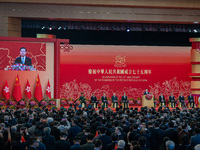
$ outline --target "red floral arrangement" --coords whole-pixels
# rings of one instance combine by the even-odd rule
[[[20,106],[25,106],[25,104],[26,106],[25,101],[21,100],[19,103]]]
[[[136,104],[141,105],[143,103],[139,100],[137,100]]]
[[[56,105],[56,101],[54,100],[52,100],[48,102],[50,103],[48,104],[52,105]]]
[[[133,105],[134,104],[133,100],[129,100],[129,104]]]
[[[18,104],[14,101],[9,101],[9,105],[12,106],[16,106]]]
[[[39,103],[43,106],[47,106],[47,102],[44,100]]]
[[[66,100],[62,99],[64,100],[61,100],[60,104],[61,102],[61,105],[67,105],[67,104]]]
[[[3,101],[1,100],[0,100],[0,106],[3,106],[7,104]]]
[[[152,95],[151,94],[147,94],[146,97],[147,100],[151,100],[152,99]]]

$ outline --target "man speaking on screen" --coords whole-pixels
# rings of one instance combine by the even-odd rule
[[[26,48],[22,47],[21,49],[20,47],[20,54],[21,56],[17,58],[16,57],[15,63],[18,63],[23,64],[28,66],[32,66],[32,62],[31,58],[27,57],[26,55],[27,51]]]

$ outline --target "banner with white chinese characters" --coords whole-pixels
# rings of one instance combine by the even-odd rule
[[[172,91],[177,98],[181,91],[186,97],[190,91],[190,83],[189,74],[191,69],[190,64],[190,47],[178,47],[144,46],[120,46],[98,45],[73,45],[74,49],[68,53],[61,51],[61,79],[61,97],[76,99],[80,96],[81,92],[84,92],[86,98],[90,99],[92,93],[95,93],[98,99],[105,93],[108,98],[111,98],[113,93],[116,93],[119,99],[125,91],[128,97],[136,99],[142,96],[146,88],[157,97],[159,96],[162,91],[167,98]]]

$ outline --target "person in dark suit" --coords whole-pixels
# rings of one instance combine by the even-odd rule
[[[173,93],[171,93],[171,95],[169,97],[169,102],[171,103],[171,107],[174,108],[175,106],[175,96],[174,98]]]
[[[115,150],[124,150],[125,146],[125,141],[123,140],[119,140],[117,144],[118,148]]]
[[[94,108],[97,108],[97,99],[95,95],[95,93],[93,93],[93,95],[91,97],[91,102]]]
[[[114,92],[112,98],[113,108],[117,108],[118,106],[118,99],[116,95],[115,94]]]
[[[70,150],[71,143],[70,145],[70,143],[66,141],[67,137],[67,133],[61,132],[60,136],[60,140],[55,142],[54,146],[54,150]]]
[[[30,58],[26,56],[27,50],[27,49],[23,47],[21,48],[20,49],[20,54],[21,56],[17,58],[16,57],[15,63],[18,63],[23,64],[28,66],[32,66],[32,62],[31,58]]]
[[[146,89],[144,93],[144,95],[145,95],[149,94],[148,89]]]
[[[199,132],[200,134],[199,128],[195,128],[194,133],[195,131],[195,135],[193,136],[191,136],[190,142],[192,147],[194,148],[197,144],[200,144],[200,136]]]
[[[128,108],[128,99],[125,92],[124,91],[122,98],[121,96],[121,101],[124,108]]]
[[[51,135],[53,135],[54,136],[56,141],[60,140],[60,130],[58,128],[59,122],[58,121],[54,121],[53,124],[53,126],[51,128]]]
[[[94,134],[90,133],[92,134],[88,134],[87,139],[87,143],[82,145],[81,146],[81,150],[94,150],[95,145],[93,144]]]
[[[185,107],[185,99],[182,93],[181,94],[179,97],[179,102],[181,103],[181,107]]]
[[[100,129],[99,127],[100,135],[95,139],[97,139],[101,140],[103,144],[102,149],[102,150],[106,150],[106,146],[111,143],[112,143],[111,137],[106,135],[105,132],[106,134],[106,129],[103,125]]]
[[[46,147],[46,150],[53,150],[55,141],[56,141],[54,136],[52,135],[50,135],[51,129],[52,128],[46,127],[44,129],[44,137],[43,135],[42,140]]]
[[[86,99],[83,92],[82,91],[80,98],[79,99],[83,108],[86,107]]]
[[[161,107],[166,106],[165,97],[164,98],[163,93],[161,93],[161,95],[159,97],[159,102],[160,100]]]
[[[39,141],[38,143],[37,138],[31,138],[30,141],[30,146],[29,150],[37,150],[37,149],[39,146]]]
[[[73,140],[78,134],[79,133],[83,130],[77,125],[79,124],[78,120],[74,119],[72,122],[72,126],[68,131],[68,138],[70,143],[73,144]]]
[[[94,150],[101,150],[103,145],[103,144],[101,140],[96,140],[95,142],[95,146]]]
[[[116,149],[118,140],[119,140],[119,137],[117,133],[112,133],[111,137],[112,139],[112,143],[111,143],[106,146],[106,150],[112,150]]]
[[[108,106],[108,103],[107,98],[104,92],[103,95],[101,98],[103,105],[101,105],[105,108],[109,107]]]
[[[174,129],[174,124],[171,120],[171,122],[169,122],[168,126],[169,124],[169,129],[165,130],[165,134],[164,132],[165,135],[163,136],[167,137],[174,142],[177,147],[179,143],[179,136],[178,131]]]
[[[71,150],[80,150],[80,144],[81,140],[80,137],[77,136],[73,139],[74,145],[71,146]]]
[[[194,108],[194,98],[190,92],[190,96],[189,94],[188,98],[190,104],[190,107]]]

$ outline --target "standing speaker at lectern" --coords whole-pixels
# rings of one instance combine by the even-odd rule
[[[145,95],[149,94],[148,89],[146,89],[144,93],[144,95]]]
[[[27,49],[23,47],[21,48],[20,49],[20,57],[16,58],[15,63],[18,63],[23,64],[28,66],[32,66],[32,62],[31,58],[30,58],[26,56],[27,50]]]

